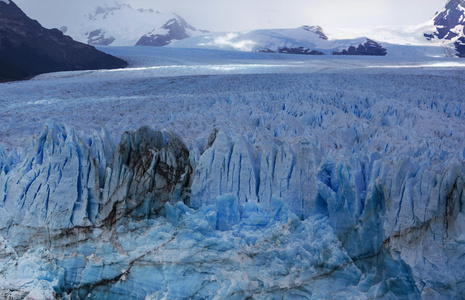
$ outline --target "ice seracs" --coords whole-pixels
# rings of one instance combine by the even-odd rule
[[[32,142],[25,150],[27,154],[15,168],[17,172],[13,173],[2,171],[3,174],[8,174],[4,181],[5,187],[2,191],[1,227],[27,226],[31,228],[70,229],[76,226],[89,226],[93,223],[98,212],[98,196],[99,190],[98,168],[91,155],[89,147],[77,138],[74,132],[63,125],[50,122],[46,124],[40,136]]]
[[[1,151],[0,204],[0,231],[3,237],[0,258],[7,258],[0,275],[8,285],[6,297],[20,290],[27,294],[39,291],[78,295],[146,298],[167,294],[177,297],[241,294],[268,297],[291,295],[330,297],[344,294],[355,299],[381,297],[407,298],[453,296],[460,293],[465,217],[462,208],[465,198],[463,133],[456,130],[464,120],[460,106],[452,97],[440,104],[435,102],[391,100],[361,98],[355,91],[346,90],[343,97],[314,97],[308,103],[311,107],[287,100],[284,106],[272,92],[269,104],[257,102],[264,115],[252,126],[263,126],[263,130],[273,130],[275,138],[254,143],[244,135],[214,129],[208,141],[197,141],[188,147],[174,134],[145,127],[122,135],[118,146],[113,146],[105,131],[79,136],[68,126],[50,120],[20,157]],[[315,132],[312,138],[287,139],[277,120],[287,116],[303,122]],[[354,86],[351,76],[320,74],[312,80],[303,77],[302,82],[312,83],[320,92],[337,79]],[[436,132],[430,133],[426,120],[434,120]],[[413,95],[418,93],[411,77],[408,85]],[[331,289],[318,289],[329,282],[339,282]],[[268,114],[274,115],[273,128],[265,120]],[[29,267],[28,281],[19,274]],[[179,280],[185,281],[183,288],[179,290]],[[392,77],[390,82],[407,79]],[[365,90],[369,81],[362,80]],[[135,291],[132,287],[136,282],[139,288]]]
[[[137,67],[123,70],[49,74],[28,81],[0,85],[2,116],[0,126],[0,184],[0,298],[142,299],[211,298],[420,299],[453,299],[462,296],[465,247],[465,166],[465,122],[462,75],[464,62],[456,58],[422,56],[411,61],[403,57],[375,57],[305,56],[173,48],[141,47],[103,48],[129,58]],[[49,117],[42,129],[35,128]]]

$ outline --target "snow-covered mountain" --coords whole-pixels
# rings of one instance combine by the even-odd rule
[[[457,52],[457,56],[461,57],[465,57],[465,0],[449,0],[446,4],[443,10],[442,10],[436,14],[432,21],[435,27],[435,31],[423,34],[427,39],[439,43],[450,44]]]
[[[93,12],[70,24],[67,24],[59,29],[79,41],[94,45],[131,46],[136,44],[143,45],[164,46],[176,40],[184,39],[202,32],[190,25],[183,19],[174,13],[166,14],[150,9],[134,9],[128,4],[116,4],[110,5],[98,6]]]
[[[128,64],[120,59],[99,51],[88,45],[74,41],[68,36],[63,35],[59,30],[54,29],[50,30],[43,27],[36,21],[29,18],[16,4],[11,1],[0,1],[0,81],[21,79],[30,77],[41,73],[61,71],[95,69],[124,67]]]
[[[195,28],[187,23],[184,19],[177,15],[174,15],[174,18],[170,19],[162,26],[154,29],[150,32],[141,37],[137,42],[135,46],[165,46],[174,42],[180,40],[186,39],[192,36],[198,35],[200,33],[205,33],[208,31],[199,31]]]
[[[178,42],[172,45],[174,47],[215,49],[241,51],[280,53],[321,55],[325,54],[360,55],[386,55],[386,50],[378,43],[364,37],[348,40],[330,40],[324,32],[322,28],[318,26],[302,26],[302,27],[291,29],[268,29],[247,31],[243,32],[221,33],[212,33],[194,37]]]
[[[262,52],[273,52],[299,54],[312,54],[317,55],[334,53],[352,55],[385,55],[385,49],[379,44],[374,41],[363,38],[352,40],[329,40],[320,26],[304,26],[293,29],[256,30],[244,32],[213,33],[203,30],[198,30],[189,24],[181,17],[175,14],[165,14],[149,9],[134,9],[128,4],[116,4],[112,6],[99,7],[78,25],[72,25],[61,27],[62,31],[78,40],[95,45],[130,46],[128,45],[149,46],[164,46],[172,44],[176,47],[202,48]]]

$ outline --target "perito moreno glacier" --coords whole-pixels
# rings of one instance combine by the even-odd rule
[[[456,56],[463,57],[465,0],[449,0],[443,10],[427,23],[412,28],[376,29],[368,35],[377,41],[358,37],[330,40],[319,26],[307,26],[284,30],[263,30],[225,34],[197,31],[178,16],[154,27],[152,18],[138,20],[154,29],[152,39],[164,40],[170,47],[98,47],[102,51],[128,61],[129,68],[41,74],[27,81],[0,83],[0,299],[447,299],[465,298],[465,119],[464,88],[465,62]],[[100,24],[94,30],[81,32],[98,44],[121,43],[120,35],[135,34],[120,20],[122,15],[147,15],[169,18],[152,10],[133,10],[129,5],[100,8],[89,18]],[[19,20],[52,37],[71,42],[57,30],[46,31],[37,21],[29,20],[11,0],[0,0],[4,12],[14,9],[17,13],[2,22],[10,35],[0,40],[0,45],[25,48],[11,40],[19,35],[24,43],[31,40],[43,46],[43,38],[26,30]],[[10,51],[24,66],[31,67],[39,61],[25,58],[24,51]],[[111,37],[107,16],[121,23],[123,31]],[[343,57],[335,54],[376,55]],[[64,53],[50,50],[62,60]],[[12,68],[8,56],[3,67]]]
[[[465,291],[465,214],[465,108],[463,102],[463,71],[454,59],[408,62],[375,58],[343,60],[352,66],[349,73],[339,58],[310,58],[303,62],[288,60],[252,62],[269,54],[245,54],[247,62],[231,53],[227,64],[157,67],[42,75],[30,81],[1,85],[2,101],[0,171],[0,297],[8,299],[240,299],[460,299]],[[147,50],[139,59],[173,55],[167,62],[176,60],[177,51]],[[209,62],[222,52],[192,51],[193,60],[208,56]],[[32,138],[37,123],[42,127]]]

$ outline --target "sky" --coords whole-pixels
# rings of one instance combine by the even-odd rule
[[[254,29],[279,28],[293,28],[305,25],[319,25],[325,28],[358,28],[380,26],[415,25],[425,22],[434,16],[435,12],[444,7],[446,0],[302,0],[78,0],[15,0],[13,1],[31,17],[38,20],[45,27],[60,27],[73,18],[78,18],[95,10],[98,5],[102,3],[126,2],[135,8],[151,8],[166,13],[173,12],[178,14],[195,27],[212,31],[240,31]]]

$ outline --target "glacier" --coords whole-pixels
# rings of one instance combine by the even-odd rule
[[[231,139],[222,131],[213,133],[210,147],[194,158],[176,135],[143,127],[137,131],[124,133],[117,147],[112,147],[104,132],[96,133],[85,142],[77,137],[73,129],[49,120],[41,133],[29,145],[20,159],[11,156],[2,160],[0,221],[3,265],[1,278],[3,296],[16,297],[39,294],[75,298],[95,297],[124,298],[270,298],[320,298],[346,297],[357,299],[379,297],[432,297],[457,295],[461,292],[462,257],[465,253],[464,216],[462,208],[465,200],[465,165],[455,164],[442,171],[439,164],[423,163],[432,154],[427,151],[389,159],[378,153],[348,153],[341,159],[326,157],[316,141],[302,140],[295,153],[289,145],[273,143],[261,155],[241,136]],[[104,153],[113,149],[113,160],[107,160]]]
[[[241,62],[243,69],[211,68],[201,62],[221,61],[220,52],[193,51],[195,64],[184,66],[177,51],[169,55],[161,49],[132,58],[142,64],[131,70],[45,74],[27,82],[1,84],[0,157],[0,297],[15,299],[128,299],[231,299],[258,298],[322,299],[331,298],[364,299],[459,299],[465,288],[463,277],[465,246],[465,163],[464,109],[460,66],[446,64],[450,59],[411,62],[373,58],[348,58],[344,66],[338,58],[302,58],[268,61],[269,54],[232,54],[224,60]],[[175,74],[141,66],[148,61],[165,64],[178,61]],[[257,67],[260,56],[271,68]],[[430,65],[442,62],[441,68]]]

